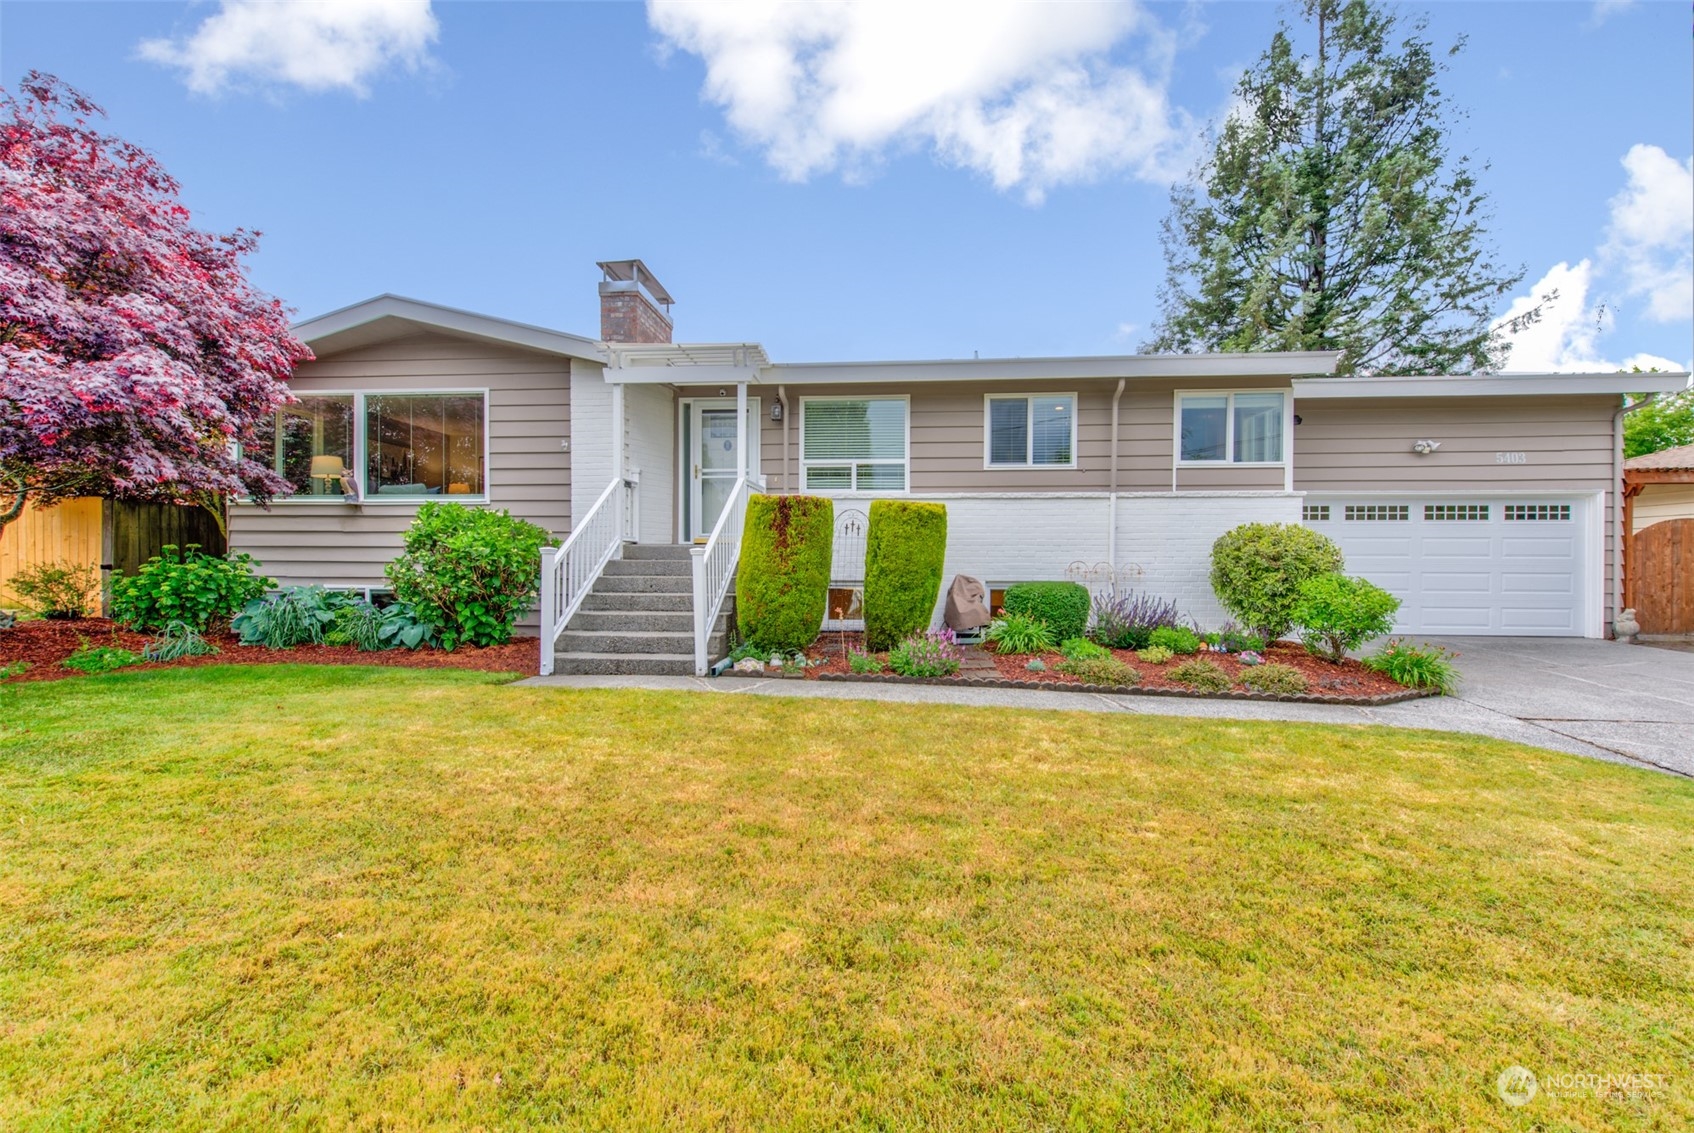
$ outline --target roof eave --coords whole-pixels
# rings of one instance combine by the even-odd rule
[[[1585,395],[1620,395],[1636,393],[1673,393],[1688,388],[1688,373],[1605,373],[1601,374],[1517,374],[1296,378],[1293,384],[1296,399],[1329,399]]]
[[[294,324],[294,333],[320,354],[341,348],[337,342],[347,343],[345,349],[365,344],[352,333],[387,319],[454,335],[602,364],[607,360],[603,347],[595,341],[567,333],[434,304],[392,294],[385,294]]]

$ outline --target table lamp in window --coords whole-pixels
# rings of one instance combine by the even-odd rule
[[[340,481],[345,491],[347,469],[342,458],[338,455],[318,455],[311,458],[309,475],[313,480],[322,481],[321,490],[316,494],[325,495],[332,494],[331,481]]]

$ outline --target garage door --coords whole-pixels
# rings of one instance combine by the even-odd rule
[[[1368,578],[1403,600],[1395,626],[1398,632],[1437,634],[1583,636],[1585,628],[1586,501],[1496,498],[1350,498],[1343,496],[1308,496],[1304,506],[1305,524],[1335,540],[1344,551],[1347,573]]]

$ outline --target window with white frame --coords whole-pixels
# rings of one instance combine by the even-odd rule
[[[1285,459],[1286,394],[1277,391],[1261,392],[1241,392],[1180,394],[1177,402],[1180,463],[1282,464]]]
[[[904,398],[807,399],[802,399],[801,460],[806,490],[817,491],[905,492],[908,484],[908,401]]]
[[[256,448],[270,465],[294,486],[291,500],[343,496],[343,476],[356,480],[361,497],[399,502],[418,496],[486,497],[487,400],[484,392],[421,392],[306,394],[278,411],[273,419],[256,427]]]
[[[991,467],[1074,467],[1076,443],[1076,397],[1072,394],[1050,395],[992,395],[986,398],[986,464]]]

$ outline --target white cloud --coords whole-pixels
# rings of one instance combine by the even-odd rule
[[[210,95],[246,81],[266,85],[289,84],[314,92],[344,89],[361,96],[368,93],[367,81],[393,64],[413,69],[426,65],[439,29],[428,0],[221,0],[220,9],[185,37],[148,39],[137,48],[143,58],[182,70],[189,89]]]
[[[1506,372],[1608,372],[1634,367],[1675,371],[1690,370],[1690,363],[1682,363],[1642,352],[1620,360],[1607,359],[1600,343],[1615,321],[1612,311],[1603,304],[1589,300],[1595,265],[1586,258],[1574,265],[1559,262],[1531,287],[1529,295],[1516,299],[1496,325],[1513,345],[1505,368]],[[1511,334],[1506,325],[1533,309],[1538,301],[1543,303],[1541,318]]]
[[[1597,27],[1616,15],[1620,14],[1636,6],[1638,0],[1594,0],[1590,13],[1589,26]]]
[[[1621,160],[1629,178],[1623,191],[1611,200],[1611,218],[1602,255],[1610,274],[1621,275],[1622,290],[1626,295],[1647,297],[1646,317],[1660,323],[1694,318],[1694,156],[1681,163],[1658,146],[1636,144]]]
[[[1163,183],[1186,164],[1192,131],[1187,115],[1169,105],[1165,90],[1175,37],[1128,0],[1100,0],[1052,5],[983,0],[973,3],[847,2],[785,3],[778,0],[649,0],[648,19],[666,48],[696,54],[706,63],[705,98],[723,108],[729,125],[783,176],[795,181],[833,171],[860,178],[890,151],[927,145],[944,161],[982,173],[1002,190],[1016,189],[1035,202],[1050,188],[1122,171]],[[1122,57],[1133,45],[1141,56],[1133,65]]]

